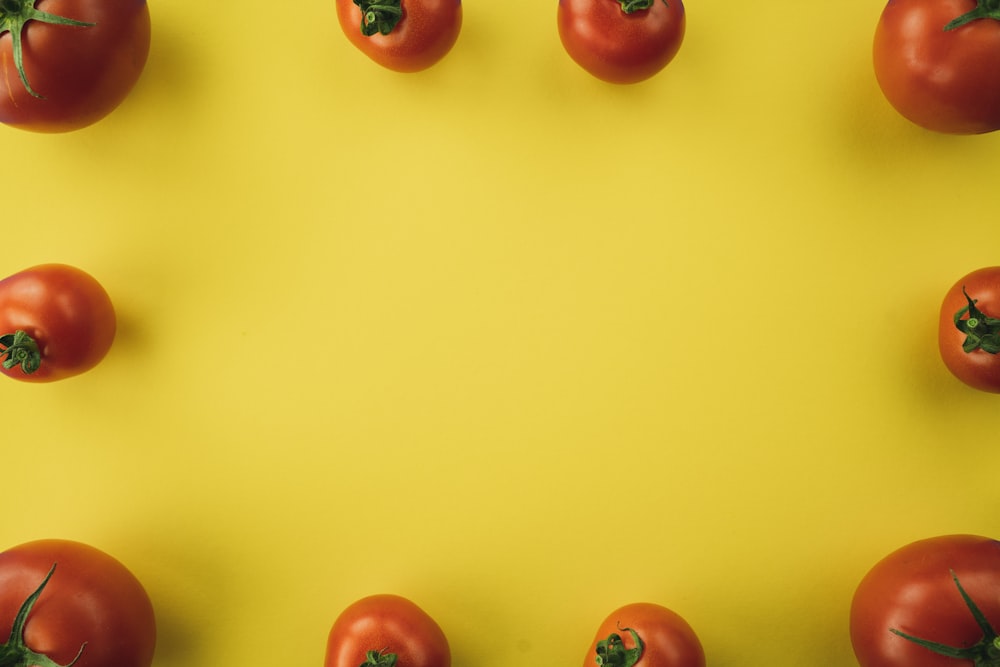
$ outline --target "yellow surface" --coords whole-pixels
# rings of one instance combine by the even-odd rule
[[[339,30],[332,1],[223,3],[173,0],[151,4],[155,40],[145,74],[129,100],[104,122],[73,134],[46,137],[3,128],[6,239],[2,274],[47,261],[76,264],[103,282],[120,312],[120,332],[109,358],[87,375],[43,387],[0,381],[5,412],[2,544],[56,536],[86,541],[119,557],[144,581],[159,613],[160,637],[155,667],[321,664],[328,627],[342,608],[363,595],[389,591],[410,597],[436,618],[450,638],[456,666],[579,665],[598,623],[619,604],[647,599],[673,608],[695,626],[713,666],[855,664],[846,633],[849,599],[858,580],[884,554],[914,539],[953,531],[1000,535],[991,471],[997,464],[998,398],[964,388],[936,357],[936,317],[945,289],[971,269],[997,264],[995,175],[1000,171],[1000,135],[949,138],[912,127],[883,101],[870,68],[870,44],[881,3],[689,3],[686,42],[669,68],[647,83],[619,88],[589,77],[563,53],[555,27],[556,0],[469,1],[460,42],[440,65],[414,76],[384,71],[354,49]]]

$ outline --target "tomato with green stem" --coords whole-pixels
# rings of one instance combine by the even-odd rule
[[[119,106],[137,82],[146,64],[151,40],[150,14],[146,0],[0,0],[0,122],[23,129],[42,132],[65,132],[91,125]]]
[[[19,545],[0,553],[0,630],[9,629],[9,636],[0,646],[0,667],[148,667],[152,664],[156,640],[155,614],[149,597],[139,580],[119,561],[103,551],[82,543],[65,540],[40,540]]]
[[[604,81],[620,84],[636,83],[650,78],[669,64],[679,51],[685,34],[686,14],[682,0],[559,0],[557,19],[559,35],[564,48],[570,57],[586,71]]]
[[[117,328],[116,314],[109,296],[101,284],[89,274],[77,268],[63,264],[45,264],[23,270],[0,281],[0,373],[26,382],[47,382],[67,378],[90,370],[104,358],[111,348]]]
[[[948,134],[977,134],[1000,130],[1000,0],[889,0],[882,13],[875,32],[873,47],[873,63],[877,81],[888,102],[905,118],[927,129]]]
[[[630,603],[612,612],[600,625],[584,660],[583,667],[592,667],[596,664],[607,667],[705,667],[705,656],[703,648],[695,632],[685,619],[670,609],[653,603]]]
[[[941,358],[953,375],[970,387],[992,393],[1000,393],[1000,267],[987,267],[968,273],[948,289],[942,303],[938,321],[938,345]]]
[[[328,638],[324,667],[451,667],[450,647],[444,633],[434,619],[409,599],[397,595],[381,594],[360,599],[344,609],[332,625]]]
[[[917,541],[900,548],[876,563],[862,579],[854,594],[850,609],[850,639],[860,667],[1000,667],[1000,641],[995,630],[1000,621],[1000,542],[990,538],[973,535],[946,535]]]
[[[452,49],[459,36],[462,23],[462,0],[336,0],[336,11],[341,28],[351,43],[375,62],[394,71],[410,73],[427,69],[439,61]]]

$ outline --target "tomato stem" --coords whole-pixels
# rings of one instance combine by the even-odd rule
[[[377,33],[387,35],[394,29],[402,17],[401,0],[353,0],[354,4],[360,8],[362,16],[361,27],[362,35],[371,36]]]
[[[398,656],[394,653],[387,652],[387,648],[380,650],[370,650],[366,652],[366,661],[358,667],[395,667]]]
[[[641,657],[645,647],[644,643],[636,631],[630,628],[620,628],[622,632],[628,631],[633,638],[635,645],[632,649],[625,649],[621,636],[616,633],[610,634],[608,638],[597,642],[595,660],[598,665],[609,667],[631,667],[636,664]]]
[[[656,0],[617,0],[621,6],[622,10],[626,14],[630,14],[639,11],[648,9],[653,6],[653,5]],[[659,0],[666,6],[668,6],[666,0]]]
[[[73,660],[65,666],[61,665],[45,655],[34,652],[25,644],[23,634],[28,615],[54,573],[57,564],[53,564],[39,586],[22,604],[14,620],[8,641],[0,646],[0,667],[25,667],[29,666],[46,667],[72,667],[79,659],[83,653],[86,643],[82,645]]]
[[[31,374],[38,370],[41,364],[41,352],[35,340],[22,330],[18,330],[14,333],[0,336],[0,359],[4,359],[2,363],[3,368],[10,369],[18,365],[25,374]]]
[[[968,12],[957,17],[944,26],[944,30],[947,31],[953,30],[974,21],[981,19],[987,19],[1000,20],[1000,0],[977,0],[977,6]]]
[[[963,286],[963,294],[967,301],[967,305],[960,309],[953,317],[954,324],[958,330],[966,334],[966,338],[963,342],[963,350],[967,353],[980,349],[990,354],[1000,353],[1000,319],[987,316],[976,307],[977,300],[970,297]],[[968,318],[962,318],[968,313]]]
[[[23,61],[22,35],[27,23],[32,20],[50,24],[81,27],[91,27],[96,24],[71,19],[41,11],[34,7],[36,0],[1,0],[0,5],[0,36],[5,32],[10,32],[12,40],[13,61],[19,77],[26,90],[34,97],[44,99],[42,95],[38,94],[31,86],[25,72]]]
[[[969,647],[954,647],[913,636],[891,627],[890,632],[919,645],[941,656],[972,662],[975,667],[1000,667],[1000,657],[997,633],[983,613],[962,586],[955,572],[951,571],[952,578],[967,608],[973,616],[983,635],[979,642]]]

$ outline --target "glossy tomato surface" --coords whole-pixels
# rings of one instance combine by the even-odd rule
[[[357,667],[366,664],[366,656],[377,654],[396,654],[398,667],[451,667],[450,647],[441,628],[432,618],[412,601],[397,595],[381,594],[364,598],[347,607],[334,622],[328,637],[325,667]]]
[[[985,318],[1000,318],[1000,267],[989,267],[974,271],[960,279],[947,291],[940,309],[938,339],[940,355],[946,366],[956,377],[969,386],[987,392],[1000,393],[1000,354],[989,351],[989,345],[966,351],[964,346],[968,337],[955,323],[956,316],[968,323],[969,319],[969,303],[966,294],[975,301],[975,307]],[[987,327],[989,321],[981,317],[981,327]]]
[[[651,603],[632,603],[615,610],[599,625],[594,639],[583,661],[583,667],[594,667],[597,662],[599,644],[613,635],[619,636],[625,650],[631,651],[638,648],[630,630],[634,631],[644,645],[636,662],[625,662],[640,667],[705,667],[706,661],[703,648],[694,630],[680,615],[665,607]]]
[[[1000,21],[989,18],[974,20],[951,30],[944,29],[952,21],[976,8],[976,0],[889,0],[882,13],[875,32],[873,54],[875,76],[886,98],[901,115],[920,126],[939,132],[957,134],[976,134],[1000,129]]]
[[[89,274],[77,268],[61,264],[46,264],[24,270],[0,281],[0,337],[23,331],[34,341],[40,354],[38,370],[27,374],[19,364],[8,368],[0,366],[0,372],[15,379],[31,382],[44,382],[58,380],[82,373],[96,366],[110,350],[116,332],[117,322],[112,302],[101,284]]]
[[[457,41],[462,26],[462,6],[460,0],[400,0],[402,15],[395,27],[387,34],[376,33],[369,36],[362,33],[362,10],[351,0],[336,0],[336,8],[339,22],[345,34],[354,45],[374,61],[391,70],[408,73],[423,70],[435,64],[449,52]]]
[[[896,630],[918,638],[955,647],[968,647],[977,643],[984,635],[964,601],[952,576],[952,571],[971,598],[994,627],[1000,627],[1000,544],[991,538],[968,535],[948,535],[917,541],[901,548],[882,559],[866,574],[856,589],[850,611],[850,636],[860,667],[958,667],[972,663],[940,655],[892,631]]]
[[[94,25],[86,26],[55,25],[34,20],[27,23],[21,36],[24,68],[30,86],[40,97],[33,96],[23,84],[14,65],[11,33],[3,33],[0,41],[0,122],[24,129],[45,132],[59,132],[79,129],[100,120],[119,105],[133,88],[145,66],[150,46],[151,33],[150,16],[146,0],[39,0],[36,6],[40,11]]]
[[[5,641],[21,605],[39,586],[52,567],[56,567],[28,616],[23,635],[25,645],[34,652],[43,654],[61,665],[67,665],[79,654],[75,667],[149,667],[152,663],[156,640],[155,616],[151,602],[139,580],[118,560],[98,549],[81,543],[61,540],[43,540],[22,544],[0,553],[0,641]]]
[[[560,0],[557,15],[558,31],[564,48],[574,61],[597,78],[613,83],[628,84],[648,79],[663,69],[678,53],[685,33],[686,13],[681,0],[654,0],[649,8],[626,13],[618,0]]]

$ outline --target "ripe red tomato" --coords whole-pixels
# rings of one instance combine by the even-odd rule
[[[146,0],[3,0],[0,4],[0,100],[0,122],[24,129],[43,132],[61,132],[82,128],[103,118],[122,102],[133,87],[145,66],[150,45],[150,17]],[[18,51],[24,72],[18,72]]]
[[[0,359],[4,360],[0,368],[0,373],[23,381],[40,382],[53,381],[79,374],[92,368],[106,356],[112,344],[116,329],[115,311],[106,291],[93,277],[79,269],[61,264],[46,264],[24,270],[0,281]]]
[[[110,555],[85,544],[62,540],[44,540],[22,544],[0,553],[0,628],[14,628],[6,644],[0,644],[0,654],[14,661],[4,665],[52,665],[47,660],[76,667],[149,667],[153,659],[156,636],[154,611],[148,595],[136,577],[121,563]],[[35,658],[19,663],[15,657]]]
[[[901,115],[920,126],[938,132],[957,134],[978,134],[1000,129],[1000,19],[1000,10],[992,0],[889,0],[882,13],[875,32],[873,53],[876,78],[887,100]]]
[[[705,656],[701,644],[693,629],[682,617],[669,609],[652,603],[632,603],[617,609],[601,623],[583,663],[584,667],[591,667],[595,664],[629,667],[705,667]]]
[[[595,77],[613,83],[635,83],[649,78],[660,71],[674,58],[681,46],[685,32],[686,14],[681,0],[560,0],[557,14],[558,30],[563,46],[572,59]]]
[[[425,69],[436,63],[448,53],[457,41],[462,23],[462,8],[460,0],[336,0],[337,15],[344,33],[355,46],[377,63],[389,69],[401,72],[413,72]]]
[[[1000,393],[1000,318],[1000,279],[1000,267],[990,267],[977,270],[965,276],[951,287],[946,294],[940,310],[938,339],[940,354],[945,364],[954,375],[969,386],[988,392]]]
[[[450,667],[451,661],[450,649],[443,631],[429,615],[408,599],[394,595],[382,594],[364,598],[347,607],[335,621],[329,634],[324,667],[365,667],[379,665],[406,667]]]
[[[886,556],[867,573],[856,589],[850,611],[850,637],[860,667],[948,667],[996,665],[993,643],[996,634],[989,626],[1000,621],[1000,542],[988,538],[968,535],[948,535],[914,542]]]

